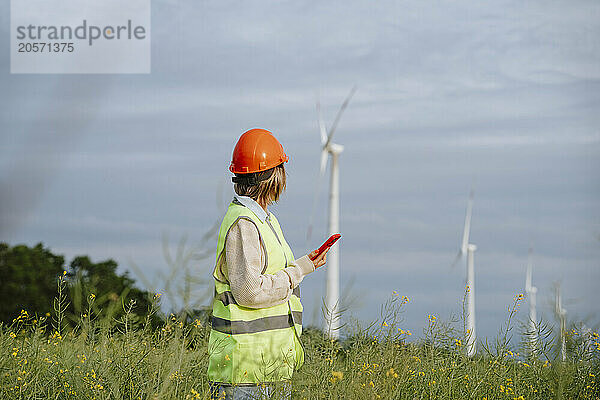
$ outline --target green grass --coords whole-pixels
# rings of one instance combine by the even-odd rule
[[[394,294],[382,307],[381,318],[367,327],[356,322],[347,328],[348,336],[340,341],[330,341],[317,329],[307,329],[302,337],[307,361],[293,377],[293,399],[480,399],[600,399],[598,382],[600,347],[597,333],[570,330],[568,362],[556,361],[555,338],[548,327],[539,329],[540,339],[535,357],[522,356],[517,349],[527,354],[528,335],[519,335],[519,343],[512,343],[513,319],[522,299],[518,295],[508,312],[507,321],[492,344],[482,344],[478,356],[471,359],[464,355],[465,332],[459,319],[453,323],[442,322],[434,316],[428,316],[429,324],[421,339],[399,326],[403,309],[409,300]],[[55,310],[51,316],[31,316],[24,310],[10,326],[0,326],[0,399],[165,399],[208,398],[208,384],[206,376],[209,325],[198,320],[185,324],[173,316],[160,328],[152,330],[148,321],[139,321],[128,311],[120,321],[98,320],[91,314],[93,298],[89,299],[90,306],[75,328],[68,330],[63,326],[65,300],[61,291],[55,302]],[[124,307],[130,311],[134,304]]]

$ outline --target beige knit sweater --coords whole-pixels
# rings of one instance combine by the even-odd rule
[[[266,263],[265,250],[260,240],[258,230],[254,223],[245,219],[239,219],[230,229],[226,238],[224,256],[220,257],[216,270],[221,272],[230,285],[232,294],[239,305],[252,308],[265,308],[286,302],[291,296],[293,289],[297,287],[306,275],[314,271],[314,264],[307,255],[296,260],[289,266],[274,274],[262,274]]]

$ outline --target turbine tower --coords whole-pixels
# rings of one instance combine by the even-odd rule
[[[320,172],[318,182],[318,188],[325,172],[328,158],[331,158],[329,204],[329,236],[339,232],[339,174],[338,159],[344,148],[343,146],[332,142],[332,138],[340,119],[350,100],[356,91],[356,87],[353,87],[340,108],[333,123],[328,132],[321,116],[321,110],[319,101],[317,105],[318,120],[321,139],[321,151]],[[334,245],[329,252],[327,258],[328,263],[327,270],[327,289],[325,303],[326,308],[325,315],[325,330],[328,336],[332,339],[338,339],[340,326],[339,289],[339,247]],[[312,221],[316,206],[319,194],[319,189],[317,189],[314,202],[308,229],[307,239],[309,239],[312,231]]]
[[[461,246],[454,262],[453,267],[466,253],[466,260],[467,278],[466,282],[467,288],[467,321],[466,325],[467,329],[466,348],[467,355],[470,357],[474,356],[476,352],[476,331],[475,308],[475,290],[474,254],[477,248],[475,244],[469,243],[470,228],[473,202],[473,190],[471,190],[468,202]]]
[[[538,290],[536,286],[532,286],[532,257],[533,249],[534,248],[530,247],[528,253],[528,259],[526,276],[525,289],[528,298],[529,304],[529,327],[528,331],[530,335],[531,353],[535,355],[537,348],[537,330],[536,323],[537,325],[536,302],[536,295]]]
[[[560,347],[561,359],[563,362],[566,361],[566,337],[565,339],[566,331],[566,310],[562,307],[561,290],[560,285],[558,282],[555,287],[555,313],[559,319],[560,329],[560,333],[559,337],[560,341]]]

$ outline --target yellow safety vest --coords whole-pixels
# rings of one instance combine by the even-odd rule
[[[238,305],[231,292],[230,286],[218,269],[220,257],[224,257],[226,236],[232,226],[241,218],[246,219],[254,223],[258,229],[260,240],[266,251],[266,262],[262,274],[274,274],[294,262],[293,254],[284,237],[277,219],[271,213],[264,223],[249,209],[234,200],[230,205],[221,225],[218,236],[216,266],[213,275],[215,282],[215,296],[213,301],[212,322],[208,348],[209,354],[208,377],[210,381],[227,384],[253,384],[286,380],[291,379],[294,369],[300,367],[304,361],[304,354],[299,338],[302,332],[302,307],[299,288],[295,289],[288,302],[274,306],[263,308],[249,308]]]

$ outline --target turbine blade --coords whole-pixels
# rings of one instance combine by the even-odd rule
[[[327,133],[325,125],[322,118],[320,102],[318,101],[317,100],[316,109],[317,107],[318,121],[321,140],[321,145],[325,144],[327,140]]]
[[[473,201],[474,193],[471,189],[470,196],[468,202],[465,220],[461,249],[462,254],[466,254],[469,241],[470,229]]]
[[[530,246],[528,253],[528,261],[527,266],[526,279],[525,290],[528,292],[532,290],[532,254],[533,250]]]
[[[319,180],[323,178],[322,177],[324,174],[327,164],[328,158],[328,154],[326,150],[321,151],[320,170]]]
[[[455,258],[452,264],[451,263],[451,268],[454,269],[462,257],[462,251],[459,249],[458,253]]]
[[[331,140],[336,129],[342,114],[348,105],[350,100],[356,91],[357,87],[355,86],[354,85],[349,94],[346,98],[339,110],[329,132],[326,143],[325,143],[324,147],[327,147],[331,141]]]

